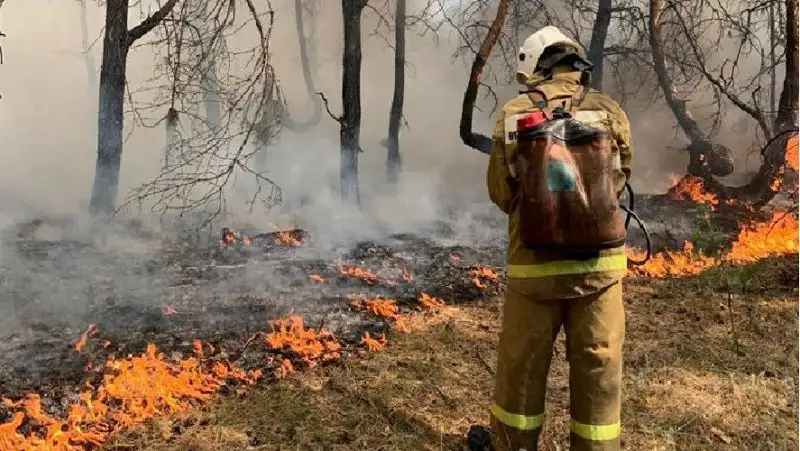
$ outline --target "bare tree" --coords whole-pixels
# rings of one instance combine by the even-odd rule
[[[309,48],[312,44],[314,39],[313,33],[314,9],[315,0],[295,0],[294,4],[295,16],[295,25],[300,54],[301,69],[307,95],[313,104],[313,111],[311,117],[305,121],[295,120],[289,112],[280,95],[270,95],[267,102],[271,104],[270,108],[282,118],[281,126],[297,133],[303,133],[311,130],[320,123],[322,115],[322,99],[316,94],[316,90]],[[263,118],[264,122],[257,125],[256,138],[259,148],[255,155],[254,166],[259,171],[267,171],[267,152],[270,142],[275,140],[276,131],[273,117],[269,115]],[[307,22],[303,16],[308,15],[311,20]],[[306,24],[309,24],[309,32],[306,31]]]
[[[294,4],[295,14],[295,23],[300,54],[301,68],[307,96],[313,103],[313,112],[311,117],[306,121],[297,121],[287,114],[284,121],[286,128],[295,132],[304,132],[310,130],[318,125],[322,116],[322,99],[316,95],[316,89],[311,64],[311,58],[309,52],[309,47],[313,37],[313,31],[306,33],[306,22],[304,19],[304,11],[308,14],[310,18],[309,24],[313,27],[314,16],[313,12],[314,10],[313,1],[309,1],[295,0]]]
[[[3,50],[1,44],[0,46],[0,64],[4,63],[3,62]],[[5,37],[6,36],[0,29],[0,39]],[[5,0],[0,0],[0,7],[2,7],[3,1]],[[1,98],[2,98],[1,94],[0,97]]]
[[[786,30],[780,30],[784,35],[784,63],[785,81],[779,104],[764,106],[764,99],[773,98],[761,87],[766,77],[772,78],[778,67],[764,64],[760,70],[748,77],[741,73],[741,60],[747,57],[762,56],[767,53],[761,42],[761,34],[777,24],[769,21],[770,1],[733,3],[682,2],[674,0],[650,0],[649,37],[655,71],[666,101],[691,143],[689,147],[690,157],[689,173],[703,178],[707,189],[714,191],[725,199],[732,198],[762,205],[770,201],[779,188],[785,166],[786,142],[797,125],[797,0],[785,1],[786,18]],[[710,135],[705,133],[689,111],[687,99],[681,97],[671,75],[677,69],[685,80],[695,79],[694,83],[704,82],[713,90],[718,106],[731,105],[748,115],[754,120],[761,135],[761,142],[765,142],[762,161],[757,174],[744,186],[728,187],[714,179],[713,175],[726,175],[733,171],[733,161],[730,155],[730,150],[712,142]],[[719,57],[726,54],[726,45],[735,47],[732,57]],[[666,22],[670,33],[669,39],[664,36]],[[672,60],[674,69],[668,68],[668,60]],[[669,23],[664,20],[665,14],[669,15]],[[716,124],[722,118],[718,113]]]
[[[87,79],[87,88],[95,92],[98,86],[97,75],[97,66],[91,51],[91,44],[89,40],[87,15],[86,0],[79,0],[80,10],[80,22],[81,44],[81,49],[82,57],[85,67]]]
[[[358,154],[362,151],[360,146],[361,106],[361,72],[362,52],[361,21],[363,10],[367,4],[368,0],[342,0],[342,10],[344,33],[344,37],[342,85],[342,113],[339,117],[332,113],[324,94],[318,93],[322,99],[329,115],[340,124],[340,168],[341,196],[344,201],[356,205],[360,205],[360,197],[358,179]]]
[[[394,65],[394,87],[393,96],[390,108],[387,145],[387,159],[386,163],[388,184],[396,184],[402,167],[402,160],[399,148],[399,134],[403,113],[403,109],[405,85],[405,73],[406,7],[406,0],[396,0],[395,26]]]
[[[142,104],[134,102],[132,113],[137,126],[153,127],[166,120],[167,141],[170,151],[160,174],[134,190],[122,205],[149,202],[153,210],[166,215],[182,217],[190,214],[206,223],[227,210],[227,190],[238,175],[255,178],[257,189],[250,202],[253,206],[257,200],[268,208],[280,200],[280,190],[263,172],[252,167],[251,160],[259,148],[258,132],[269,143],[278,137],[283,116],[283,98],[271,62],[269,46],[274,17],[270,2],[266,2],[266,10],[258,10],[253,0],[240,0],[244,8],[237,8],[236,2],[216,0],[202,7],[195,7],[198,3],[184,2],[167,15],[153,41],[147,44],[163,49],[166,55],[155,67],[154,77],[140,90],[131,93],[133,98],[146,94],[157,100]],[[219,117],[209,114],[209,98],[218,103]],[[209,83],[208,74],[214,74],[213,83]]]
[[[91,210],[96,213],[112,213],[116,203],[122,154],[123,134],[124,104],[127,58],[131,45],[151,31],[172,9],[177,4],[177,0],[168,0],[158,10],[132,29],[128,29],[129,0],[106,0],[105,29],[103,44],[103,54],[100,77],[98,115],[98,148],[95,175],[91,198]]]

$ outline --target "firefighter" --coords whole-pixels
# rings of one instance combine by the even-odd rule
[[[570,450],[620,450],[621,365],[625,326],[622,292],[622,282],[627,266],[624,244],[577,259],[554,252],[532,251],[521,243],[519,232],[518,182],[510,165],[516,150],[516,116],[537,110],[538,105],[524,92],[504,105],[496,124],[487,175],[488,192],[493,203],[509,216],[507,268],[508,283],[505,298],[489,430],[474,425],[469,431],[468,440],[470,450],[519,451],[536,451],[545,415],[545,390],[555,339],[563,326],[566,337],[570,395]],[[519,52],[517,81],[529,90],[538,90],[550,100],[573,98],[580,87],[584,95],[574,114],[574,119],[608,132],[616,164],[613,170],[617,198],[621,196],[630,174],[631,154],[631,135],[629,121],[620,106],[606,94],[588,87],[592,64],[586,60],[579,45],[551,25],[528,36]]]

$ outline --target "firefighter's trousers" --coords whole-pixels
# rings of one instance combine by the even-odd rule
[[[498,350],[498,359],[494,400],[491,410],[492,443],[496,451],[536,451],[545,413],[546,382],[553,352],[554,342],[561,327],[565,330],[569,368],[570,414],[570,451],[619,450],[622,365],[622,352],[625,324],[621,281],[593,294],[573,299],[536,300],[523,295],[509,284],[505,300],[502,328]]]

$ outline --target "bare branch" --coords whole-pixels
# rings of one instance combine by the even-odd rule
[[[154,13],[145,19],[138,25],[129,30],[127,34],[127,46],[132,45],[137,40],[143,37],[159,24],[175,6],[178,0],[166,0],[168,1]]]
[[[324,94],[323,92],[316,92],[317,95],[321,98],[324,105],[324,107],[329,116],[334,120],[340,123],[341,124],[343,120],[344,119],[340,116],[335,115],[330,109],[328,100]]]

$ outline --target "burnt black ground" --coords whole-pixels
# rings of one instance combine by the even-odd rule
[[[414,309],[421,291],[444,298],[448,302],[466,302],[498,294],[497,283],[483,290],[474,285],[470,271],[473,265],[490,266],[500,271],[504,254],[502,242],[481,244],[471,247],[437,244],[433,240],[398,234],[380,243],[364,242],[332,256],[326,251],[324,259],[314,253],[313,240],[301,248],[251,248],[197,251],[183,258],[162,254],[150,256],[114,254],[89,244],[26,241],[19,243],[16,263],[27,265],[28,273],[8,281],[3,288],[9,297],[3,300],[15,321],[0,333],[0,395],[15,399],[31,391],[43,394],[44,407],[58,411],[64,399],[77,392],[84,381],[98,377],[85,369],[89,363],[100,368],[110,355],[121,356],[141,353],[150,342],[168,357],[191,355],[193,339],[200,339],[215,347],[216,358],[235,359],[245,369],[265,367],[269,356],[262,339],[243,350],[247,339],[256,333],[270,330],[270,321],[293,314],[304,316],[307,327],[330,329],[345,345],[355,346],[365,331],[382,332],[388,328],[388,322],[352,308],[348,296],[362,294],[395,299],[402,310]],[[339,264],[360,266],[377,274],[380,280],[373,284],[340,275]],[[81,353],[75,352],[74,343],[89,324],[96,324],[100,329]],[[70,308],[68,299],[56,306],[50,303],[61,290],[65,297],[75,296],[77,290],[81,295]],[[322,284],[308,278],[313,273],[326,279]],[[402,279],[404,270],[413,276],[412,282]],[[168,306],[175,314],[163,313]],[[183,261],[178,265],[164,262]],[[71,284],[80,285],[64,291]]]
[[[244,369],[262,368],[270,358],[261,341],[244,347],[253,334],[270,330],[270,321],[292,314],[302,315],[309,327],[330,329],[345,346],[345,354],[355,346],[365,331],[379,332],[387,330],[388,322],[352,308],[348,296],[361,294],[395,299],[402,310],[414,309],[421,291],[443,298],[449,304],[496,296],[502,289],[502,271],[505,255],[505,221],[496,218],[477,218],[469,236],[462,236],[446,223],[435,223],[420,233],[388,235],[379,242],[365,241],[332,250],[317,251],[314,234],[301,248],[251,246],[235,250],[228,249],[164,246],[149,236],[149,245],[140,250],[141,237],[135,243],[111,246],[101,240],[50,240],[19,238],[3,246],[0,263],[0,396],[15,399],[33,391],[41,394],[46,408],[57,412],[67,405],[65,400],[78,392],[84,382],[100,376],[87,370],[87,363],[99,369],[110,355],[119,357],[143,352],[148,343],[154,343],[167,357],[176,358],[192,354],[192,340],[199,339],[214,346],[213,358],[236,360]],[[637,198],[639,211],[653,232],[657,248],[678,247],[690,236],[693,204],[665,202],[663,198]],[[473,282],[469,270],[476,265],[494,268],[501,277],[501,282],[480,290]],[[379,282],[372,284],[340,276],[339,264],[360,266],[379,275]],[[96,324],[100,329],[80,354],[73,345],[89,324]],[[636,245],[643,243],[641,233],[631,232],[631,242]],[[313,273],[326,279],[324,283],[315,282],[308,277]],[[728,231],[735,232],[735,221],[724,220]],[[412,282],[402,279],[403,270],[414,276]],[[174,309],[175,314],[164,315],[164,308]]]

